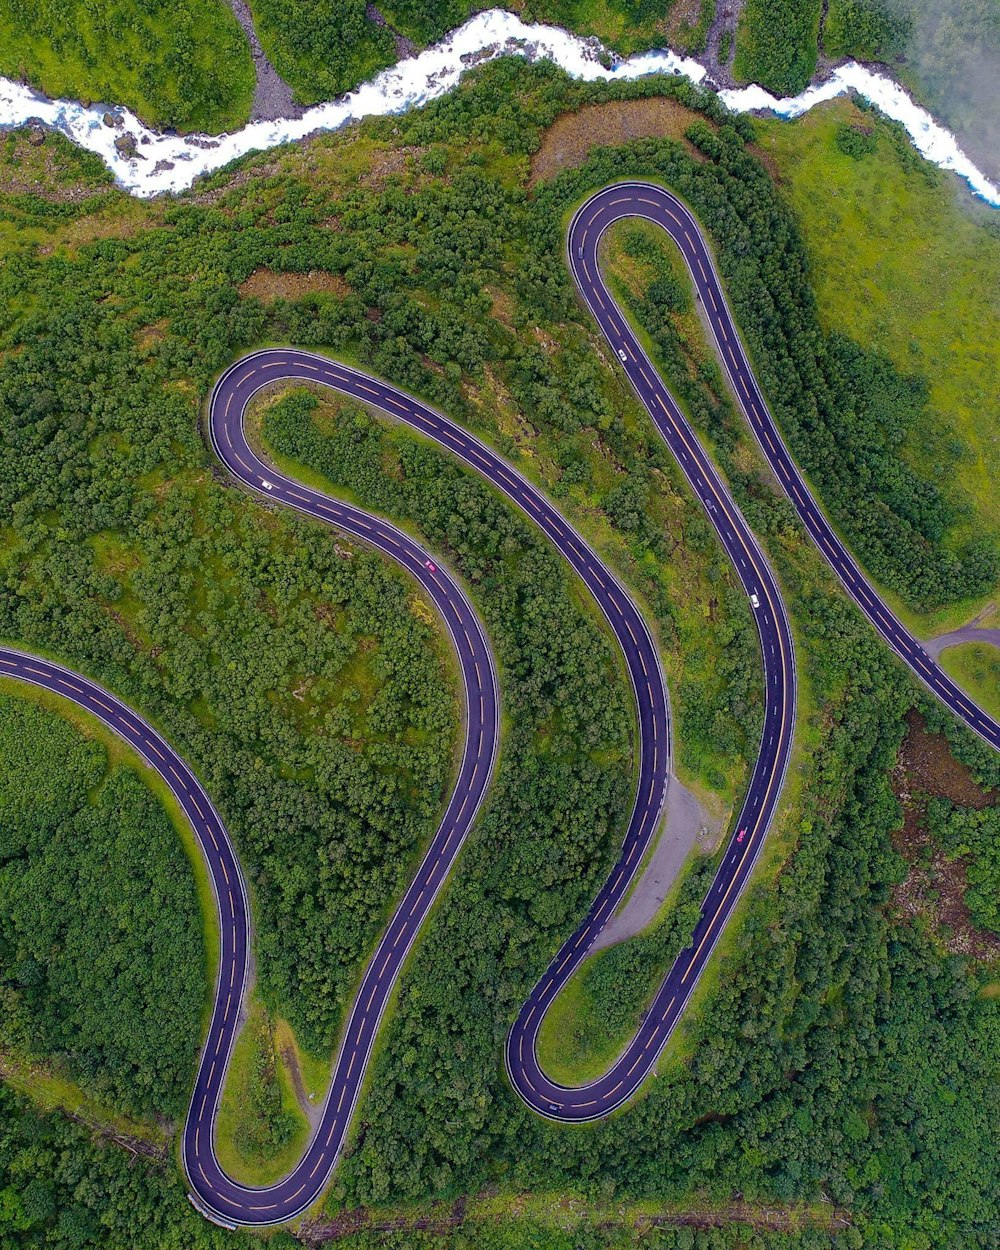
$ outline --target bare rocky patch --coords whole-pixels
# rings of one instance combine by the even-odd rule
[[[370,168],[367,172],[360,175],[358,182],[365,187],[376,190],[382,190],[390,176],[404,173],[408,169],[412,158],[421,156],[427,149],[423,147],[405,146],[388,148],[373,152]]]
[[[985,960],[1000,959],[1000,937],[974,925],[964,898],[967,885],[967,868],[962,858],[949,860],[931,838],[927,823],[927,809],[930,798],[945,798],[960,806],[980,809],[1000,802],[1000,793],[985,790],[976,783],[967,767],[954,758],[943,735],[929,733],[921,716],[913,710],[907,717],[908,729],[892,777],[893,791],[903,807],[904,823],[892,840],[910,866],[906,879],[893,888],[892,905],[902,917],[929,922],[948,952]]]
[[[305,273],[279,272],[266,268],[259,268],[237,288],[242,296],[259,298],[263,303],[270,303],[278,299],[291,300],[299,299],[312,294],[328,293],[343,297],[350,293],[351,288],[342,277],[323,270],[312,270]]]
[[[62,136],[37,126],[27,126],[12,130],[2,137],[0,168],[0,194],[33,195],[50,202],[79,203],[110,187],[111,179],[103,170],[94,169],[93,173],[85,172],[84,163],[93,163],[93,158],[81,158],[80,153]]]

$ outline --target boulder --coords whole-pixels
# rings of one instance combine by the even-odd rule
[[[126,159],[134,159],[141,158],[138,149],[136,137],[128,131],[122,135],[116,137],[114,141],[114,146],[119,155]]]

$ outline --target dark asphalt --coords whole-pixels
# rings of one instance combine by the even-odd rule
[[[813,537],[859,606],[911,669],[968,725],[1000,749],[1000,729],[950,680],[881,602],[823,516],[796,469],[760,395],[699,228],[683,204],[659,186],[628,182],[600,191],[579,210],[569,230],[569,261],[580,291],[718,533],[751,601],[762,647],[765,701],[762,741],[741,813],[688,948],[680,953],[632,1042],[607,1074],[587,1086],[569,1090],[547,1080],[535,1058],[535,1038],[544,1013],[621,901],[657,827],[669,773],[670,730],[667,694],[654,642],[638,609],[611,573],[541,493],[489,448],[428,406],[390,385],[319,356],[287,348],[255,352],[225,372],[213,393],[209,420],[213,446],[231,473],[265,500],[293,507],[379,548],[415,577],[447,625],[461,668],[466,696],[466,738],[456,789],[412,884],[378,943],[349,1016],[319,1127],[296,1169],[274,1186],[254,1190],[237,1184],[220,1169],[213,1151],[214,1124],[248,978],[250,922],[245,882],[227,832],[196,776],[157,732],[108,691],[57,664],[0,647],[0,672],[52,690],[88,710],[131,745],[166,780],[193,826],[209,867],[219,908],[222,945],[213,1014],[182,1139],[182,1157],[196,1207],[218,1223],[269,1224],[292,1219],[315,1201],[335,1163],[359,1095],[377,1030],[403,962],[470,829],[493,773],[499,730],[498,690],[491,652],[476,614],[455,580],[411,538],[385,521],[309,488],[260,461],[246,442],[242,420],[248,403],[265,385],[292,380],[328,385],[413,426],[478,470],[539,526],[594,595],[622,647],[636,696],[639,752],[637,794],[620,857],[581,926],[562,947],[519,1015],[508,1037],[505,1060],[513,1088],[538,1113],[567,1123],[605,1116],[631,1096],[648,1074],[674,1026],[752,871],[778,800],[792,742],[795,702],[795,664],[790,630],[774,574],[718,473],[611,298],[597,268],[600,233],[623,216],[643,216],[667,229],[682,251],[707,313],[734,390],[769,462]]]
[[[211,1137],[235,1030],[215,1011],[182,1143],[185,1167],[197,1204],[207,1212],[234,1223],[272,1223],[289,1219],[309,1206],[329,1176],[345,1138],[381,1015],[409,948],[441,885],[446,879],[480,803],[490,774],[498,736],[499,712],[492,658],[479,622],[460,589],[412,539],[379,518],[343,504],[286,477],[256,456],[244,436],[244,414],[251,399],[264,387],[294,380],[329,386],[410,425],[476,469],[523,511],[554,543],[599,603],[622,648],[635,691],[639,731],[638,794],[618,865],[595,905],[596,931],[619,904],[656,830],[670,767],[669,707],[657,651],[644,619],[619,582],[541,492],[474,436],[422,402],[379,380],[311,353],[282,349],[257,352],[240,360],[221,377],[212,398],[209,420],[213,447],[233,475],[271,502],[294,507],[380,548],[417,578],[450,628],[466,687],[470,731],[456,792],[416,879],[393,918],[367,970],[338,1055],[320,1126],[304,1157],[290,1175],[268,1189],[250,1190],[236,1184],[217,1164]],[[208,1062],[218,1052],[218,1065]]]
[[[649,215],[661,225],[667,204],[656,199],[657,188],[616,185],[592,197],[576,214],[570,228],[567,245],[571,271],[583,297],[713,525],[749,597],[759,632],[764,676],[764,723],[759,752],[731,841],[705,900],[690,945],[680,952],[632,1040],[612,1067],[594,1082],[571,1090],[553,1082],[543,1073],[536,1058],[536,1039],[545,1012],[587,952],[588,946],[614,910],[605,885],[583,925],[564,945],[519,1015],[509,1035],[505,1061],[512,1084],[524,1101],[540,1114],[562,1121],[584,1121],[604,1117],[631,1097],[647,1077],[679,1017],[751,873],[777,805],[792,744],[795,711],[796,681],[792,635],[777,582],[756,540],[708,455],[622,316],[598,271],[598,244],[604,228],[624,216]]]
[[[838,576],[846,590],[885,641],[913,672],[959,719],[994,748],[1000,750],[1000,724],[993,720],[938,666],[925,649],[888,608],[826,518],[790,454],[762,396],[727,303],[709,248],[694,216],[675,195],[661,187],[643,182],[627,182],[606,187],[583,205],[572,221],[568,242],[569,263],[582,294],[613,348],[626,351],[625,371],[669,443],[665,425],[671,424],[650,374],[651,367],[645,353],[617,310],[596,268],[597,246],[600,235],[615,221],[625,217],[642,217],[664,228],[681,251],[710,324],[719,355],[733,391],[763,453],[815,544]]]

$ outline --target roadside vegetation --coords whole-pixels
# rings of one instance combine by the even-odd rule
[[[0,826],[4,832],[0,846],[0,1044],[23,1073],[35,1061],[53,1058],[66,1076],[132,1116],[183,1116],[199,1040],[208,969],[193,872],[170,816],[145,785],[137,765],[122,748],[112,758],[100,737],[81,737],[78,724],[41,705],[28,693],[5,682],[0,690]]]
[[[679,952],[687,945],[700,914],[701,903],[718,865],[716,858],[694,852],[668,896],[654,922],[639,935],[593,954],[583,963],[549,1008],[538,1036],[538,1058],[545,1073],[560,1084],[575,1086],[596,1079],[609,1068],[638,1030],[644,1010]]]
[[[994,717],[1000,717],[1000,649],[990,644],[977,642],[971,642],[945,649],[941,656],[941,663],[945,670],[970,692],[983,709]]]
[[[758,123],[761,147],[780,173],[783,194],[796,215],[808,262],[819,322],[827,332],[852,338],[868,351],[887,358],[907,383],[891,409],[909,419],[892,434],[895,457],[937,493],[941,559],[961,550],[996,549],[1000,543],[1000,499],[994,485],[1000,477],[995,378],[1000,372],[1000,344],[994,330],[1000,315],[1000,231],[989,210],[978,208],[948,177],[919,160],[896,128],[842,100],[812,111],[794,125],[770,121]],[[926,634],[969,620],[980,605],[1000,591],[995,571],[976,591],[971,583],[939,602],[909,598],[915,626]],[[864,139],[864,150],[853,149],[846,135]]]
[[[255,80],[249,44],[225,0],[144,0],[114,0],[26,3],[22,0],[0,0],[0,75],[27,81],[48,96],[125,105],[150,126],[214,132],[236,128],[248,121]]]
[[[821,0],[748,0],[741,10],[735,38],[734,76],[740,81],[758,83],[779,96],[795,95],[804,90],[815,72],[818,58],[818,42],[822,5]]]
[[[506,61],[482,67],[452,96],[421,111],[241,162],[178,202],[136,204],[111,191],[89,206],[11,194],[0,197],[0,502],[0,633],[91,671],[159,723],[201,774],[235,838],[254,888],[258,974],[266,1002],[316,1055],[332,1046],[352,984],[436,817],[448,782],[457,715],[439,634],[390,565],[317,527],[246,498],[219,478],[199,433],[200,407],[216,371],[250,345],[289,341],[345,356],[424,396],[489,440],[550,492],[648,606],[671,671],[677,738],[701,743],[684,765],[702,785],[738,795],[760,712],[751,617],[676,469],[577,302],[564,263],[564,224],[576,201],[614,177],[654,176],[683,193],[708,229],[742,330],[778,417],[830,510],[880,578],[917,606],[968,595],[977,572],[949,492],[906,459],[907,434],[930,415],[909,372],[821,321],[796,218],[749,146],[760,130],[681,82],[602,86],[571,83],[549,67]],[[576,924],[617,847],[631,803],[628,691],[602,623],[533,529],[446,454],[352,406],[292,391],[264,413],[263,437],[277,450],[424,532],[469,582],[499,652],[507,734],[495,791],[408,966],[324,1218],[482,1193],[581,1192],[598,1201],[720,1209],[745,1203],[721,1230],[655,1228],[656,1245],[979,1249],[998,1206],[995,972],[976,959],[956,960],[890,906],[907,866],[890,841],[901,815],[887,780],[917,690],[840,593],[783,499],[742,445],[741,425],[698,357],[697,329],[670,279],[672,262],[637,238],[619,278],[649,336],[777,566],[795,615],[807,702],[801,728],[800,793],[685,1026],[685,1046],[630,1109],[585,1131],[560,1130],[528,1114],[507,1086],[500,1055],[510,1021],[560,941]],[[176,1172],[132,1162],[58,1117],[39,1118],[0,1090],[0,1192],[13,1246],[132,1248],[242,1244],[191,1212]],[[650,138],[594,154],[526,190],[543,127],[579,105],[666,94],[692,113],[686,139]],[[568,1244],[559,1226],[473,1220],[438,1239],[501,1246]],[[316,291],[265,301],[240,289],[259,270],[323,274]],[[852,1227],[753,1227],[764,1211],[834,1203]],[[718,687],[682,667],[699,612],[703,647],[747,671]],[[985,782],[1000,781],[997,760],[949,723],[955,745]],[[640,1234],[588,1225],[572,1230],[572,1245],[630,1244]],[[418,1244],[425,1232],[357,1233],[353,1244]],[[943,530],[926,534],[910,511],[909,484]]]
[[[242,1184],[257,1186],[272,1184],[291,1169],[300,1157],[308,1138],[309,1124],[297,1101],[291,1077],[279,1056],[273,1023],[263,1003],[255,996],[250,1000],[244,1025],[235,1045],[215,1126],[218,1160],[227,1173]]]

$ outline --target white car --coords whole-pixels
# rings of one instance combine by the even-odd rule
[[[618,356],[622,362],[627,362],[627,357],[626,352],[622,349],[618,349]]]
[[[273,491],[273,484],[269,481],[265,479],[261,479],[261,484],[262,488],[269,491]]]
[[[760,606],[759,596],[755,593],[750,593],[750,600],[751,604],[754,609],[758,609]]]

